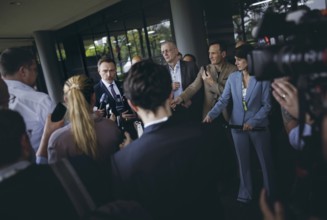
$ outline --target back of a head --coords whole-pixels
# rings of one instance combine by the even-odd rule
[[[17,112],[11,110],[5,109],[0,109],[0,166],[8,165],[17,161],[22,155],[22,147],[21,145],[22,137],[26,133],[26,128],[24,120],[21,115]]]
[[[235,56],[239,58],[247,59],[247,55],[253,50],[253,47],[251,45],[244,43],[246,44],[243,44],[235,49]]]
[[[187,61],[188,62],[192,61],[192,62],[196,63],[196,59],[194,55],[190,54],[185,54],[183,58],[183,61]]]
[[[20,48],[8,48],[1,53],[0,58],[0,71],[2,76],[13,75],[18,71],[20,67],[25,66],[29,66],[33,64],[34,57],[33,56],[30,52],[24,49]]]
[[[172,89],[171,85],[172,81],[169,71],[164,66],[157,64],[150,60],[146,60],[140,62],[133,65],[130,70],[124,83],[124,90],[126,98],[130,100],[133,104],[142,108],[148,110],[155,112],[160,106],[164,106],[165,101],[169,98]]]
[[[76,145],[79,151],[94,158],[98,157],[97,156],[97,140],[94,128],[94,122],[90,114],[91,109],[93,108],[92,104],[92,97],[94,93],[93,80],[84,75],[77,75],[69,78],[65,83],[64,88],[65,99],[67,106],[70,120],[71,124],[72,132]]]
[[[131,63],[132,61],[132,65],[134,65],[134,64],[139,62],[142,61],[142,57],[140,55],[137,55],[133,56]]]

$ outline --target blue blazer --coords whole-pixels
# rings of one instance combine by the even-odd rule
[[[215,105],[208,114],[211,119],[218,117],[219,115],[231,100],[233,105],[231,116],[229,123],[233,125],[242,125],[246,123],[253,127],[263,127],[269,125],[268,116],[271,106],[270,82],[266,81],[257,81],[254,76],[250,77],[249,83],[245,100],[247,104],[247,111],[244,110],[242,100],[242,73],[238,71],[232,73],[229,77],[226,83],[223,93],[220,98]]]

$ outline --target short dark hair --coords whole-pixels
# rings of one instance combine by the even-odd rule
[[[183,57],[183,59],[188,56],[192,58],[193,62],[197,63],[196,62],[196,57],[194,55],[190,54],[185,54]]]
[[[33,64],[33,60],[35,60],[32,54],[28,50],[21,48],[8,48],[3,51],[0,56],[0,71],[2,76],[11,75],[13,75],[18,71],[20,67],[25,66],[29,66]]]
[[[224,52],[223,51],[227,52],[227,44],[226,43],[222,41],[219,41],[215,40],[217,41],[213,41],[209,44],[209,48],[213,45],[217,44],[218,45],[220,46],[220,52]]]
[[[100,58],[97,64],[97,68],[98,67],[103,63],[105,62],[108,63],[114,63],[115,67],[116,65],[116,64],[115,60],[110,57],[105,57],[107,56]]]
[[[165,102],[169,97],[171,93],[172,89],[172,82],[170,74],[167,68],[161,65],[157,64],[150,60],[146,60],[140,62],[133,65],[130,70],[124,83],[124,90],[126,98],[130,100],[134,104],[144,109],[156,112],[159,106],[163,106]]]
[[[22,153],[21,139],[24,134],[26,134],[26,128],[24,120],[21,115],[17,112],[7,109],[0,109],[0,161],[0,165],[6,165],[14,162],[18,160]]]
[[[244,44],[240,46],[235,49],[235,56],[239,58],[247,59],[247,55],[253,50],[253,47],[251,45],[247,44]]]

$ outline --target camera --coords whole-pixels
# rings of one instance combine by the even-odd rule
[[[306,74],[327,72],[327,33],[325,30],[327,26],[327,18],[322,11],[314,10],[312,11],[301,9],[293,12],[280,14],[269,11],[265,13],[254,36],[259,39],[269,39],[266,45],[261,46],[254,50],[248,56],[248,67],[250,72],[255,75],[258,80],[269,80],[280,77],[289,76],[294,79]]]

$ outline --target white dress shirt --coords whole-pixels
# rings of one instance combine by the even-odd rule
[[[55,106],[48,95],[44,93],[35,91],[33,88],[19,81],[13,80],[4,80],[8,86],[9,93],[15,97],[14,101],[9,104],[9,108],[16,111],[20,113],[24,119],[26,125],[27,133],[28,134],[33,148],[36,152],[39,146],[40,142],[43,132],[44,126],[49,113],[51,114]]]
[[[169,66],[170,74],[171,74],[172,82],[178,82],[180,83],[180,87],[176,90],[174,92],[174,97],[176,97],[180,96],[180,95],[183,91],[182,85],[181,70],[180,65],[180,61],[178,61],[175,66],[174,68],[173,68]]]

